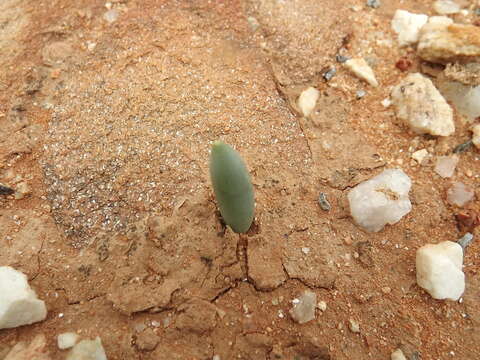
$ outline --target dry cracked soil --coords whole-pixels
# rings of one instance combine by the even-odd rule
[[[411,152],[425,147],[434,155],[445,155],[468,138],[468,124],[456,113],[456,135],[443,139],[411,134],[381,102],[405,74],[394,66],[401,57],[411,62],[410,73],[423,67],[412,49],[397,47],[389,24],[396,8],[432,15],[432,1],[384,0],[378,9],[368,8],[363,0],[156,0],[1,0],[0,5],[0,183],[16,189],[30,189],[18,198],[0,195],[0,265],[9,265],[24,272],[49,311],[46,321],[0,332],[0,355],[19,341],[30,341],[36,334],[45,333],[52,360],[66,357],[56,346],[56,335],[73,330],[83,338],[101,337],[109,359],[234,359],[388,359],[393,349],[402,348],[408,359],[478,359],[480,351],[480,318],[479,241],[472,243],[464,259],[467,287],[461,302],[436,301],[415,284],[415,250],[426,243],[457,239],[463,235],[454,216],[461,211],[479,212],[478,200],[461,210],[445,202],[445,193],[451,181],[434,174],[432,161],[421,167],[411,159]],[[237,235],[220,221],[208,176],[209,144],[218,138],[233,145],[244,156],[252,175],[256,196],[256,223],[248,234]],[[412,178],[412,212],[399,223],[373,235],[360,230],[348,215],[347,190],[387,168],[400,167]],[[328,307],[307,324],[298,324],[289,316],[292,300],[308,288]],[[335,59],[337,54],[366,57],[382,85],[374,89],[349,74]],[[471,149],[461,154],[455,178],[477,189],[480,170],[480,152]],[[315,111],[308,119],[301,116],[295,99],[309,85],[322,92]],[[320,192],[326,193],[332,209],[324,212],[317,202]],[[336,76],[327,83],[322,74],[335,65]],[[349,330],[350,319],[359,323],[360,332]],[[357,100],[356,90],[366,90],[366,96]]]

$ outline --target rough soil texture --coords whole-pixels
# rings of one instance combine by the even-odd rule
[[[217,354],[222,359],[386,359],[400,346],[409,359],[477,359],[480,352],[480,321],[479,240],[468,248],[464,259],[467,288],[461,302],[435,301],[416,285],[414,263],[416,249],[428,242],[458,239],[461,235],[454,216],[461,211],[445,202],[446,190],[455,179],[476,189],[476,200],[468,205],[468,211],[479,212],[480,153],[472,148],[462,153],[454,179],[440,179],[433,171],[433,160],[421,167],[411,159],[412,152],[426,147],[433,155],[445,155],[469,138],[468,124],[457,114],[455,135],[444,139],[412,135],[381,102],[405,74],[394,66],[402,56],[412,62],[409,72],[419,71],[421,64],[412,49],[398,49],[389,23],[400,2],[383,0],[380,9],[367,8],[364,1],[308,0],[154,1],[116,0],[107,5],[119,13],[113,24],[103,19],[107,9],[103,1],[3,0],[0,4],[0,182],[15,189],[25,182],[32,192],[21,199],[0,195],[0,265],[11,265],[27,274],[31,284],[50,311],[45,322],[0,332],[0,356],[20,340],[29,344],[36,335],[44,333],[53,360],[66,357],[56,346],[56,335],[76,330],[82,338],[101,337],[109,359],[210,359]],[[244,156],[252,175],[256,193],[256,221],[249,234],[239,236],[222,226],[208,180],[208,154],[210,143],[219,138],[233,145]],[[359,229],[349,216],[346,194],[349,188],[387,168],[400,167],[413,179],[412,212],[397,224],[373,235]],[[316,320],[299,326],[289,316],[291,301],[309,287],[328,306],[325,312],[317,310]],[[374,89],[352,76],[335,59],[336,54],[365,57],[373,66],[381,86]],[[316,110],[309,118],[302,118],[295,104],[299,93],[310,85],[322,91]],[[413,12],[432,14],[432,1],[403,1],[400,7]],[[317,201],[320,192],[326,193],[333,210],[322,211]],[[334,65],[337,75],[327,83],[322,74]],[[359,322],[360,333],[349,331],[350,319]],[[476,18],[459,16],[458,22],[474,22]],[[362,99],[356,99],[357,89],[368,92]]]

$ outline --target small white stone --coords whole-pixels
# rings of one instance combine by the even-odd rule
[[[465,277],[462,271],[463,255],[462,247],[457,243],[449,241],[445,241],[438,244],[427,244],[416,251],[416,270],[417,284],[428,292],[434,299],[448,299],[456,301],[460,298],[464,291],[465,287]]]
[[[119,14],[118,10],[114,9],[109,9],[111,10],[106,11],[103,16],[104,20],[105,20],[109,23],[113,23],[114,22],[118,19],[119,15]]]
[[[64,350],[64,349],[68,349],[74,346],[76,343],[78,339],[78,335],[76,333],[72,332],[67,332],[65,333],[59,334],[57,338],[57,342],[58,348]]]
[[[313,87],[309,87],[301,93],[298,99],[297,103],[302,113],[305,117],[309,116],[314,109],[321,93],[318,90]]]
[[[384,98],[386,99],[382,100],[381,104],[386,108],[390,107],[392,103],[391,99],[389,98]]]
[[[447,190],[447,200],[450,204],[462,207],[469,202],[474,198],[474,191],[461,182],[454,182],[452,186]]]
[[[427,150],[426,149],[422,149],[417,151],[416,150],[413,154],[412,152],[412,157],[418,164],[422,165],[428,156],[429,154]]]
[[[429,18],[427,24],[425,25],[432,26],[439,26],[446,27],[454,23],[454,22],[451,18],[444,16],[433,16]],[[425,30],[427,29],[423,29],[421,30]]]
[[[459,161],[459,157],[456,155],[453,155],[449,156],[441,156],[437,158],[436,164],[434,170],[435,172],[443,178],[448,178],[452,177],[455,171],[457,165]]]
[[[371,85],[371,86],[376,87],[379,85],[377,79],[376,81],[375,75],[372,69],[363,58],[355,58],[348,60],[344,63],[345,67],[353,73],[359,78],[365,81]]]
[[[381,289],[384,294],[387,294],[391,293],[391,288],[389,287],[382,287],[382,289]]]
[[[255,31],[260,27],[260,25],[258,21],[255,17],[249,16],[251,17],[247,17],[247,20],[252,30]]]
[[[411,211],[411,203],[408,196],[409,191],[411,187],[411,180],[401,169],[390,169],[384,171],[379,175],[367,181],[361,183],[351,190],[348,194],[351,214],[356,223],[366,230],[372,232],[378,232],[387,224],[395,224],[404,216]]]
[[[473,144],[479,149],[480,149],[480,124],[477,124],[473,126],[472,129],[473,134],[472,139]]]
[[[431,80],[419,73],[412,73],[405,77],[392,91],[391,97],[396,108],[396,116],[403,121],[415,132],[419,134],[428,134],[436,136],[447,136],[452,135],[455,131],[455,127],[452,109],[432,83]]]
[[[302,252],[306,255],[310,252],[310,248],[306,247],[302,247]]]
[[[88,51],[92,52],[93,51],[95,50],[97,44],[96,43],[91,41],[87,41],[86,43]]]
[[[422,27],[426,24],[428,20],[428,16],[423,14],[414,14],[404,10],[397,10],[392,21],[392,29],[397,33],[398,37],[398,41],[400,46],[405,46],[409,45],[414,44],[419,41],[419,33]]]
[[[402,350],[400,349],[396,349],[391,355],[391,360],[407,360]]]
[[[37,298],[35,291],[29,286],[27,278],[23,273],[8,266],[2,266],[0,269],[0,329],[11,328],[34,323],[45,319],[47,314],[45,303]]]
[[[18,200],[22,199],[26,196],[30,194],[31,194],[31,190],[29,186],[26,182],[20,182],[16,187],[15,199]]]
[[[447,15],[459,13],[461,9],[459,5],[460,4],[458,4],[451,0],[438,0],[434,2],[433,7],[436,12],[441,15]]]
[[[67,355],[66,360],[107,360],[105,352],[101,342],[101,340],[98,336],[95,340],[83,340],[76,344]]]
[[[327,303],[324,301],[320,301],[317,305],[317,306],[322,312],[326,311],[327,307]]]
[[[305,290],[299,298],[297,303],[289,310],[290,314],[295,321],[301,324],[308,322],[315,319],[315,308],[317,303],[316,299],[316,295],[313,291]]]
[[[349,319],[349,328],[352,332],[357,333],[361,332],[360,331],[360,326],[358,322],[353,319]]]

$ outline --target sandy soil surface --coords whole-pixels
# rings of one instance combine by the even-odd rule
[[[18,342],[45,333],[53,360],[66,357],[56,346],[56,335],[75,330],[83,338],[101,337],[109,359],[212,359],[215,354],[222,359],[388,359],[393,349],[402,348],[408,359],[478,359],[480,351],[480,318],[479,241],[472,243],[464,259],[467,287],[461,302],[436,301],[415,284],[415,251],[425,243],[459,239],[466,230],[458,227],[455,215],[462,211],[480,212],[478,200],[459,210],[445,202],[446,190],[454,179],[473,187],[479,200],[480,153],[473,148],[460,154],[460,161],[453,179],[442,179],[433,172],[433,159],[421,167],[410,157],[414,151],[425,148],[434,156],[450,154],[455,146],[469,140],[468,123],[456,113],[456,135],[441,139],[413,134],[396,120],[392,109],[380,104],[405,74],[394,65],[403,57],[412,63],[406,72],[417,72],[422,66],[413,49],[397,47],[390,23],[396,8],[433,15],[432,1],[384,0],[378,9],[367,8],[364,1],[306,0],[153,1],[113,0],[108,4],[95,0],[1,0],[0,9],[0,183],[14,188],[27,186],[31,190],[24,197],[0,196],[0,265],[10,265],[26,273],[33,288],[49,307],[46,321],[0,332],[0,353]],[[233,144],[249,165],[256,193],[256,221],[251,233],[239,236],[224,227],[219,219],[208,176],[208,153],[211,142],[217,139]],[[374,234],[364,232],[350,219],[346,195],[349,188],[387,168],[402,168],[412,179],[412,210],[401,222]],[[328,306],[325,311],[318,310],[314,321],[299,325],[289,316],[292,300],[309,288]],[[334,60],[337,54],[367,58],[381,85],[374,89],[353,76]],[[299,93],[310,85],[322,92],[315,113],[307,119],[300,116],[296,103]],[[326,193],[333,209],[324,212],[317,203],[320,192]],[[338,72],[328,83],[322,76],[333,65]],[[472,11],[468,17],[458,15],[457,22],[478,22]],[[350,331],[350,321],[359,323],[360,332]],[[355,97],[358,90],[367,91],[362,99]]]

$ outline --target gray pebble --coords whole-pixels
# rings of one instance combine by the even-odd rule
[[[335,67],[333,67],[329,69],[323,74],[323,78],[327,81],[329,81],[336,75],[336,71]]]
[[[367,0],[367,6],[368,6],[375,9],[380,7],[381,5],[381,4],[380,0]]]
[[[318,200],[320,206],[322,210],[326,211],[330,211],[331,210],[331,206],[327,199],[326,194],[326,193],[321,192],[323,193],[320,193]]]
[[[474,236],[470,233],[466,233],[463,237],[458,240],[457,242],[462,248],[465,252],[465,248],[473,241]]]
[[[0,195],[10,195],[14,193],[15,191],[12,189],[6,186],[0,184]]]
[[[340,63],[344,63],[350,59],[349,57],[338,54],[336,56],[336,61]]]
[[[470,140],[466,142],[456,146],[453,151],[453,153],[459,153],[463,152],[467,150],[473,145],[473,141],[471,140]]]

